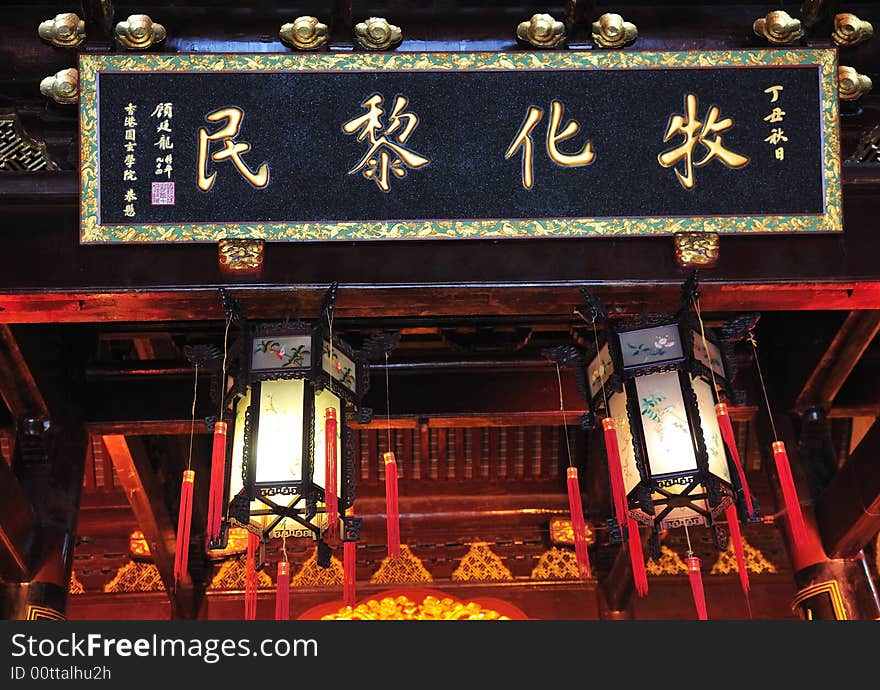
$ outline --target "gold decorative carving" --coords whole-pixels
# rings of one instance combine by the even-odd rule
[[[750,544],[742,537],[745,566],[747,571],[758,574],[766,573],[770,574],[777,573],[777,567],[765,557],[761,551]],[[711,574],[723,574],[738,573],[738,567],[732,542],[725,552],[721,553],[710,571]]]
[[[72,48],[80,45],[86,39],[85,22],[74,13],[59,13],[52,19],[41,22],[38,28],[38,35],[43,39],[58,47]]]
[[[264,256],[264,241],[259,239],[223,239],[218,242],[218,260],[220,269],[225,272],[234,273],[252,273],[259,272],[262,268]]]
[[[0,113],[0,171],[23,171],[58,170],[57,165],[51,160],[45,143],[35,139],[25,132],[18,117],[13,111],[9,113]]]
[[[79,93],[78,72],[75,68],[68,68],[57,72],[56,74],[43,79],[40,84],[40,92],[44,95],[51,98],[57,102],[63,104],[72,104],[77,102]]]
[[[851,47],[859,44],[867,40],[873,36],[873,27],[871,23],[861,19],[855,15],[850,13],[841,13],[834,16],[834,27],[831,35],[832,39],[837,46]]]
[[[691,268],[695,267],[710,268],[716,266],[719,256],[719,234],[709,232],[682,232],[674,234],[675,256],[677,264],[684,268]]]
[[[471,546],[469,551],[461,560],[458,566],[452,574],[451,579],[455,581],[500,581],[513,579],[511,572],[503,564],[501,560],[491,549],[487,542],[474,542]]]
[[[84,587],[82,583],[77,579],[75,569],[71,573],[71,577],[68,586],[68,595],[77,595],[84,594]]]
[[[354,27],[354,35],[356,43],[362,48],[368,50],[385,50],[396,46],[402,42],[402,32],[399,27],[391,24],[384,18],[376,17],[371,17],[359,23]]]
[[[579,569],[574,551],[573,550],[554,547],[542,554],[538,562],[531,572],[531,579],[540,581],[547,580],[557,580],[580,579]]]
[[[148,15],[137,14],[129,16],[125,21],[117,23],[115,30],[117,40],[126,48],[132,50],[145,50],[165,39],[166,31],[163,25],[154,22]]]
[[[130,561],[119,568],[114,578],[104,586],[104,593],[165,591],[165,586],[156,565],[152,563]]]
[[[838,89],[839,95],[842,100],[856,100],[870,91],[872,87],[872,81],[868,76],[858,73],[854,68],[847,66],[840,66],[838,69]]]
[[[800,20],[793,18],[786,12],[782,10],[770,11],[765,17],[754,20],[753,29],[755,34],[765,39],[771,43],[781,45],[793,43],[803,37],[804,33]]]
[[[317,550],[306,560],[301,568],[294,576],[291,581],[291,587],[331,587],[343,585],[344,580],[343,566],[337,557],[331,557],[331,565],[325,569],[317,564]]]
[[[29,605],[26,611],[25,620],[66,620],[66,617],[60,612],[55,609],[48,607],[33,605]]]
[[[449,598],[439,598],[432,596],[426,596],[419,605],[404,595],[393,598],[389,596],[380,600],[373,599],[362,603],[355,607],[343,607],[336,613],[323,616],[320,620],[511,620],[492,609],[485,608],[474,602],[465,603]]]
[[[649,559],[646,563],[646,572],[653,576],[676,575],[688,573],[687,567],[679,555],[665,545],[661,547],[661,556],[659,560]]]
[[[562,518],[554,518],[550,520],[549,527],[551,543],[560,545],[574,546],[574,534],[572,524],[570,519]],[[592,525],[587,521],[585,524],[585,531],[586,541],[588,546],[594,544],[596,539],[595,532]]]
[[[218,571],[212,579],[208,589],[213,590],[245,590],[246,568],[245,556],[241,557],[229,559],[223,563]],[[273,582],[270,576],[264,569],[257,573],[259,589],[272,588]]]
[[[245,528],[230,526],[227,533],[227,540],[226,547],[222,549],[207,549],[207,554],[211,560],[224,560],[232,556],[237,556],[247,552],[248,532]]]
[[[312,16],[299,16],[293,22],[282,25],[279,34],[282,41],[287,45],[300,50],[315,50],[325,45],[328,41],[329,34],[328,26]]]
[[[638,35],[636,25],[623,19],[621,15],[613,13],[607,13],[600,16],[598,20],[592,23],[592,36],[595,43],[604,48],[620,48],[635,41]]]
[[[385,557],[378,569],[372,576],[370,580],[370,584],[399,584],[421,582],[433,582],[433,577],[423,565],[422,561],[412,553],[407,545],[401,544],[399,557]]]
[[[151,559],[151,552],[145,536],[141,530],[136,530],[130,533],[129,542],[129,552],[131,557],[136,560],[146,560]]]
[[[545,49],[554,48],[564,43],[566,36],[565,25],[548,14],[535,14],[527,21],[522,22],[517,26],[516,35],[518,39],[535,47]]]
[[[792,601],[791,607],[792,611],[796,613],[800,604],[806,600],[821,594],[828,593],[836,620],[848,620],[846,609],[839,584],[836,580],[830,580],[825,582],[813,584],[806,587],[798,592]],[[809,613],[807,609],[806,615],[809,620]]]

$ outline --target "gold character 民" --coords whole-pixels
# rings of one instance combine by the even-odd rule
[[[366,153],[348,173],[350,175],[361,171],[365,179],[373,180],[383,192],[390,192],[390,173],[401,178],[405,176],[407,168],[418,169],[428,165],[429,160],[404,146],[411,136],[419,122],[417,114],[404,112],[409,102],[405,96],[397,95],[386,127],[382,120],[385,113],[382,107],[383,97],[378,94],[374,94],[361,104],[368,112],[343,124],[342,129],[347,134],[359,133],[356,137],[358,141],[368,141],[370,145]]]
[[[576,135],[580,129],[580,125],[574,120],[570,121],[559,131],[562,120],[564,108],[560,101],[552,100],[551,111],[545,142],[547,153],[553,162],[563,167],[579,167],[591,164],[596,157],[591,142],[587,141],[579,152],[570,154],[559,151],[558,144]],[[505,153],[505,159],[509,159],[516,154],[518,149],[522,147],[522,184],[525,189],[532,189],[534,182],[533,166],[534,162],[534,148],[531,134],[543,116],[543,110],[534,106],[529,106],[526,116],[519,130]]]
[[[737,169],[743,167],[749,162],[749,158],[724,148],[721,136],[710,137],[733,127],[733,120],[729,118],[719,120],[720,109],[716,106],[710,106],[705,123],[697,119],[697,97],[690,93],[686,97],[685,117],[675,114],[670,118],[663,142],[667,142],[674,136],[680,134],[685,138],[679,146],[658,154],[658,160],[661,166],[666,168],[674,166],[684,159],[685,173],[681,174],[676,168],[674,171],[681,185],[690,191],[694,186],[693,168],[702,166],[716,158],[729,168]],[[705,156],[698,161],[694,162],[694,148],[698,142],[707,150]]]
[[[217,172],[208,173],[207,168],[210,141],[220,141],[224,142],[224,148],[211,154],[211,159],[218,162],[229,159],[241,175],[255,188],[265,188],[269,181],[269,165],[264,162],[254,174],[240,157],[252,148],[248,143],[232,141],[238,135],[244,111],[236,107],[226,107],[209,113],[206,117],[209,122],[227,121],[225,125],[210,135],[206,128],[198,128],[198,187],[203,191],[209,191],[213,186]]]

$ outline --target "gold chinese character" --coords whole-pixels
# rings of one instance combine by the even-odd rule
[[[784,160],[784,148],[782,147],[777,147],[775,150],[775,158],[778,160]]]
[[[400,178],[406,175],[407,167],[415,170],[427,166],[430,160],[404,146],[419,123],[417,114],[403,112],[408,104],[408,99],[400,94],[396,98],[388,122],[387,129],[381,119],[385,113],[382,107],[383,97],[379,94],[374,94],[361,104],[368,112],[343,124],[342,129],[347,134],[353,134],[359,130],[357,141],[368,141],[370,146],[366,153],[348,173],[350,175],[361,171],[364,178],[373,180],[383,192],[389,192],[390,188],[389,172]]]
[[[124,146],[125,151],[129,153],[133,153],[137,145],[136,142],[126,142]]]
[[[124,127],[128,128],[137,126],[137,122],[135,117],[131,116],[126,116],[124,119]]]
[[[157,125],[156,130],[158,132],[171,132],[170,121],[167,119],[163,120]]]
[[[154,145],[155,146],[159,147],[160,150],[169,150],[174,148],[173,143],[168,135],[162,134],[159,139]]]
[[[589,165],[594,161],[595,157],[591,142],[587,141],[579,153],[565,154],[559,150],[558,144],[576,135],[580,128],[578,123],[572,120],[559,132],[563,114],[563,103],[553,100],[551,104],[551,113],[545,143],[548,156],[557,164],[564,167],[577,167]],[[533,170],[533,145],[531,134],[543,116],[543,110],[534,106],[529,106],[526,116],[518,132],[505,153],[505,159],[510,159],[522,147],[522,183],[525,189],[531,189],[534,183]]]
[[[773,145],[779,144],[781,142],[787,142],[788,138],[784,134],[784,130],[781,128],[773,128],[770,135],[763,140]]]
[[[170,102],[166,102],[157,104],[151,114],[151,117],[162,118],[172,118],[173,114],[173,104]]]
[[[208,174],[207,167],[209,149],[211,141],[221,141],[225,144],[223,149],[212,154],[210,159],[219,162],[229,159],[241,175],[255,188],[265,188],[269,181],[269,165],[264,162],[254,174],[240,157],[252,148],[248,143],[232,141],[238,135],[244,112],[239,108],[230,106],[209,113],[205,119],[211,122],[227,121],[225,125],[211,135],[206,128],[198,128],[198,186],[203,192],[212,189],[216,176],[216,171]]]
[[[136,133],[135,129],[126,129],[124,135],[125,141],[136,141]]]
[[[171,153],[165,156],[156,157],[156,167],[154,173],[155,175],[160,176],[164,174],[170,179],[171,173],[173,170],[172,166],[173,158]]]
[[[129,102],[124,108],[124,110],[128,116],[133,116],[137,107],[137,106]]]
[[[782,121],[786,113],[780,107],[775,107],[771,112],[771,113],[764,117],[763,120],[772,123],[776,123]]]
[[[674,166],[683,159],[685,163],[685,172],[683,176],[676,168],[674,171],[681,185],[686,189],[692,189],[694,185],[693,168],[702,166],[716,158],[729,168],[737,169],[743,167],[749,162],[749,158],[724,148],[721,136],[709,139],[707,135],[721,133],[734,125],[732,118],[717,120],[721,110],[716,106],[710,106],[705,123],[696,119],[697,107],[697,97],[689,93],[686,97],[686,116],[674,115],[670,119],[663,141],[666,142],[679,133],[684,137],[684,142],[679,146],[657,155],[660,165],[667,168]],[[701,160],[694,162],[694,148],[698,142],[706,149],[706,154]]]
[[[779,96],[779,92],[783,90],[783,87],[780,85],[771,86],[764,90],[764,93],[768,93],[771,94],[771,98],[770,102],[772,103],[777,101]]]
[[[123,214],[127,217],[135,217],[135,211],[133,203],[129,203],[124,206]]]
[[[125,192],[124,199],[127,202],[131,202],[137,200],[137,197],[133,189],[130,188]]]
[[[135,157],[131,154],[129,154],[124,157],[124,163],[126,167],[133,167],[135,163]]]
[[[136,181],[137,179],[135,171],[132,169],[127,169],[123,171],[123,181]]]

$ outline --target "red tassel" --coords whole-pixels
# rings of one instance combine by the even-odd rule
[[[394,452],[387,452],[383,455],[385,466],[386,510],[387,514],[387,545],[389,557],[398,557],[400,548],[398,492],[398,474]]]
[[[744,470],[740,458],[736,444],[734,432],[728,411],[728,407],[726,403],[716,403],[715,408],[721,434],[724,441],[733,460],[743,491],[746,503],[747,513],[750,517],[754,514],[752,497]]]
[[[689,556],[684,559],[688,569],[688,573],[694,601],[697,611],[699,620],[708,620],[707,610],[703,586],[700,568],[701,563],[699,558],[694,556]]]
[[[648,586],[647,577],[642,546],[638,523],[631,517],[627,517],[627,524],[629,550],[634,581],[637,593],[641,597],[647,596],[648,591]]]
[[[607,417],[602,420],[604,433],[608,466],[611,480],[612,494],[616,518],[621,529],[627,524],[627,501],[619,450],[618,440],[616,432],[614,418]]]
[[[745,563],[744,552],[739,521],[735,504],[726,508],[726,517],[731,541],[733,545],[737,563],[737,567],[742,590],[744,594],[750,618],[751,618],[751,611],[749,595],[750,589],[748,574]]]
[[[335,408],[330,407],[325,409],[325,449],[326,453],[325,464],[325,500],[327,519],[327,531],[332,536],[336,536],[339,521],[338,508],[337,463],[337,421]]]
[[[569,503],[574,539],[575,552],[580,576],[583,580],[591,577],[591,569],[588,552],[585,523],[579,486],[577,468],[569,467],[567,471],[567,482]]]
[[[289,602],[290,592],[290,565],[288,561],[280,561],[277,566],[276,591],[276,599],[275,620],[290,620]]]
[[[220,536],[223,508],[227,431],[227,423],[220,421],[215,423],[213,440],[212,459],[208,505],[207,528],[207,537],[209,544],[218,540]]]
[[[186,469],[183,474],[179,511],[175,553],[174,574],[175,584],[179,583],[186,576],[188,569],[188,562],[194,481],[195,471]]]
[[[354,607],[356,598],[356,546],[357,542],[351,541],[347,541],[343,543],[343,564],[344,586],[343,596],[345,606]]]
[[[259,545],[260,537],[248,531],[248,540],[246,560],[245,585],[245,620],[255,620],[256,616],[258,583],[256,568],[256,552]]]
[[[793,478],[784,442],[780,441],[775,441],[772,446],[777,472],[781,486],[783,497],[788,514],[788,520],[795,545],[802,546],[806,544],[807,537],[805,524]]]

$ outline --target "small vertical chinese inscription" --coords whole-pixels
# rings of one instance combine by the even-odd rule
[[[781,124],[784,120],[786,113],[781,107],[777,105],[763,118],[764,121],[778,126],[772,127],[769,135],[763,140],[774,147],[774,155],[776,160],[784,160],[785,153],[783,144],[788,141],[788,139]],[[779,93],[784,90],[782,85],[773,85],[764,90],[765,93],[770,95],[770,103],[776,103],[779,99]]]
[[[173,102],[160,102],[154,108],[150,116],[155,124],[155,140],[153,145],[156,150],[154,157],[155,164],[153,176],[161,179],[157,181],[153,181],[151,185],[151,205],[175,205],[175,184],[171,179],[173,171],[173,151],[174,147],[172,127],[173,113]]]
[[[122,178],[124,182],[137,182],[137,176],[135,172],[137,140],[137,129],[138,123],[136,115],[137,106],[130,102],[124,108],[123,126],[124,130],[124,140],[123,145],[125,153],[123,160],[124,166]],[[123,215],[127,218],[134,218],[136,214],[136,207],[137,195],[132,186],[126,184],[126,189],[123,195]]]

